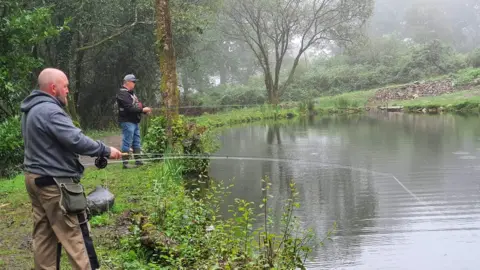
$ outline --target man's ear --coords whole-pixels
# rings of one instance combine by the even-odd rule
[[[56,88],[55,84],[51,84],[51,92],[53,96],[56,96],[56,91],[57,93]]]

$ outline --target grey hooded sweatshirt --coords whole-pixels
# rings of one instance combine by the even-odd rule
[[[71,119],[63,109],[63,104],[59,102],[56,98],[40,90],[35,90],[21,103],[22,118],[21,125],[24,142],[24,170],[28,172],[45,176],[62,177],[73,177],[79,179],[83,176],[84,169],[83,165],[79,162],[79,155],[98,156],[102,156],[109,157],[111,149],[99,141],[95,141],[84,135],[80,129],[75,127]]]

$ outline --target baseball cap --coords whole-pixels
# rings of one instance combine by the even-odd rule
[[[134,76],[136,75],[131,74],[127,74],[124,78],[124,81],[138,81],[138,79]]]

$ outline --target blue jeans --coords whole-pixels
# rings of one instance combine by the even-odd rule
[[[122,146],[121,151],[124,152],[128,152],[131,146],[134,149],[140,149],[141,147],[140,133],[139,124],[137,123],[125,122],[121,122],[120,125],[122,129],[122,133],[123,137],[122,142]]]

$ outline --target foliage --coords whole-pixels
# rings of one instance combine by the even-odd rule
[[[52,9],[48,7],[43,7],[35,9],[24,9],[19,1],[3,1],[0,5],[2,12],[0,19],[0,49],[3,53],[0,57],[0,121],[4,120],[9,117],[17,115],[20,102],[29,93],[34,71],[42,66],[42,60],[35,55],[36,46],[41,42],[57,35],[65,29],[69,29],[65,26],[55,27],[52,23],[51,19],[52,15]]]
[[[469,65],[470,65],[475,68],[480,68],[480,48],[476,48],[476,49],[469,53],[468,61]]]
[[[298,102],[298,113],[303,116],[309,114],[316,114],[315,107],[315,101],[312,99],[308,99],[310,100],[305,100],[301,102]]]
[[[4,121],[0,123],[0,135],[2,139],[0,142],[0,176],[2,177],[6,176],[7,177],[13,176],[20,171],[20,166],[23,162],[24,153],[23,148],[24,145],[20,127],[20,117],[16,116]]]
[[[137,217],[130,235],[121,240],[123,253],[132,255],[123,259],[123,264],[128,263],[138,267],[148,264],[155,269],[236,269],[240,268],[253,269],[263,269],[267,266],[276,269],[292,269],[296,267],[304,269],[304,262],[311,250],[314,239],[313,232],[302,229],[294,215],[294,210],[299,207],[297,200],[298,195],[293,181],[290,185],[290,196],[285,203],[279,234],[274,232],[269,202],[271,196],[269,190],[271,183],[264,181],[264,193],[263,204],[255,208],[253,203],[237,198],[235,205],[230,206],[232,217],[228,218],[222,217],[219,212],[224,197],[232,186],[227,186],[223,183],[210,182],[208,188],[203,191],[201,187],[186,189],[181,184],[181,165],[175,161],[168,161],[160,168],[152,168],[154,199],[154,212],[147,215],[143,214]],[[255,229],[257,216],[261,218],[263,224]]]
[[[3,110],[9,110],[8,115],[17,111],[16,107],[35,83],[35,70],[48,66],[58,67],[66,72],[70,80],[70,104],[74,104],[70,112],[74,119],[80,119],[83,127],[99,129],[116,122],[113,106],[115,94],[121,84],[123,76],[128,73],[135,73],[140,79],[136,91],[146,106],[157,107],[160,101],[157,95],[160,75],[155,50],[154,21],[154,1],[142,0],[133,2],[128,0],[110,1],[70,1],[48,0],[38,1],[13,0],[1,1],[2,19],[0,23],[0,32],[2,52],[0,74],[0,120],[4,119]],[[189,49],[215,19],[215,13],[219,0],[177,0],[171,1],[175,50],[179,59],[192,58],[197,52]],[[64,24],[65,17],[71,31],[60,31],[68,28]],[[53,35],[55,30],[61,34]],[[3,108],[8,105],[13,108]],[[61,26],[55,28],[53,24]]]
[[[305,1],[301,0],[291,1],[255,1],[245,0],[243,1],[226,1],[224,13],[228,26],[224,28],[228,34],[241,40],[247,44],[255,56],[263,71],[265,86],[269,103],[277,104],[286,87],[292,81],[301,56],[309,49],[313,47],[330,43],[339,45],[343,45],[361,36],[363,26],[372,13],[374,0],[333,1]],[[295,49],[293,64],[285,76],[281,73],[287,51],[291,50],[295,38],[299,39],[299,48]]]
[[[254,85],[222,85],[201,93],[197,95],[198,99],[202,104],[215,105],[245,105],[262,104],[266,102],[265,92],[261,85],[256,84]]]
[[[172,136],[170,141],[167,132],[168,121],[163,115],[152,119],[143,140],[143,147],[146,152],[155,153],[157,156],[169,153],[177,155],[207,155],[213,148],[211,142],[208,138],[207,127],[190,122],[183,116],[181,114],[172,124]],[[208,159],[188,159],[182,162],[185,167],[184,173],[189,174],[195,174],[202,177],[206,175],[209,163]]]
[[[302,74],[297,76],[294,83],[289,87],[288,94],[283,95],[281,100],[290,100],[307,94],[313,97],[340,94],[352,91],[371,89],[393,84],[402,84],[431,77],[451,74],[467,66],[466,57],[455,52],[449,47],[436,41],[422,45],[400,40],[396,37],[392,36],[372,40],[358,47],[349,49],[342,54],[329,58],[316,60],[311,68]]]
[[[479,84],[479,83],[475,81],[480,78],[480,68],[471,68],[467,69],[464,69],[457,72],[454,76],[455,80],[455,84],[459,86],[463,85],[474,84]]]
[[[216,128],[231,125],[261,120],[290,118],[299,114],[293,109],[281,109],[278,107],[267,105],[262,105],[257,108],[233,110],[225,113],[207,114],[197,117],[188,118],[182,115],[173,122],[172,131],[172,139],[170,142],[167,133],[167,121],[165,117],[161,116],[156,117],[142,124],[142,129],[148,131],[143,136],[143,149],[148,153],[152,153],[156,155],[163,155],[168,153],[174,155],[186,155],[207,156],[218,148],[218,145],[214,139]],[[184,167],[184,173],[189,175],[206,176],[208,164],[208,158],[194,158],[181,161]],[[313,103],[308,106],[313,107]]]
[[[400,101],[394,102],[398,105],[404,106],[405,111],[415,112],[417,111],[421,112],[424,108],[433,110],[436,112],[442,111],[446,112],[463,113],[478,113],[480,106],[480,89],[477,88],[472,90],[460,91],[454,93],[441,95],[436,97],[421,97],[417,99],[412,100]]]
[[[278,106],[266,104],[251,108],[237,109],[221,113],[211,114],[206,113],[203,115],[198,117],[192,118],[197,124],[211,128],[216,128],[239,124],[243,123],[247,123],[257,121],[271,119],[282,119],[291,118],[297,116],[298,114],[293,107],[289,107],[288,105],[278,105]]]
[[[359,105],[358,101],[354,100],[350,100],[343,97],[340,97],[335,100],[335,107],[341,109],[343,109],[353,107],[355,108],[359,106]]]

